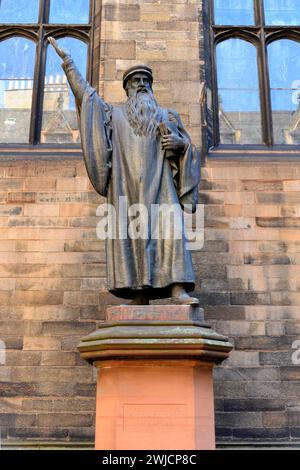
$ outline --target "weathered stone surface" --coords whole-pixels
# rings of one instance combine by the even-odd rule
[[[101,361],[113,359],[128,360],[147,357],[151,361],[180,358],[183,356],[187,359],[193,359],[200,362],[220,363],[227,359],[232,347],[227,337],[218,334],[203,322],[203,311],[198,308],[186,306],[167,305],[135,306],[128,305],[119,307],[107,308],[106,321],[101,323],[97,330],[82,339],[78,347],[81,357],[94,365],[100,365]]]
[[[182,321],[180,322],[189,321],[204,322],[204,313],[202,309],[190,307],[191,306],[169,305],[164,306],[154,305],[150,307],[138,306],[124,306],[108,308],[106,312],[106,321],[110,322],[131,321]]]

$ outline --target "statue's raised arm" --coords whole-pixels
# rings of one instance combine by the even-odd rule
[[[70,54],[60,47],[55,39],[50,36],[49,42],[63,61],[62,67],[65,73],[76,100],[76,104],[83,154],[88,174],[92,184],[97,192],[106,198],[111,174],[112,143],[111,138],[111,121],[112,107],[101,99],[97,94],[96,90],[90,86],[88,82],[83,78],[71,57]]]
[[[58,55],[63,61],[62,67],[66,75],[71,88],[76,99],[78,105],[81,105],[83,97],[85,92],[89,86],[88,82],[83,78],[79,71],[70,54],[58,45],[57,41],[51,36],[48,40],[55,50]]]

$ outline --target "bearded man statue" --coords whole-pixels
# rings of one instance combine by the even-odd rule
[[[175,214],[175,218],[184,220],[182,207],[188,206],[192,212],[196,210],[200,177],[200,159],[197,149],[193,145],[176,111],[160,107],[155,98],[152,90],[153,74],[150,67],[143,65],[133,67],[126,71],[123,78],[123,85],[128,98],[126,103],[120,106],[112,106],[99,97],[96,91],[83,79],[69,54],[60,48],[54,39],[50,37],[49,41],[63,61],[62,66],[75,97],[79,121],[83,154],[88,174],[92,184],[97,192],[104,197],[116,209],[115,233],[120,234],[119,220],[124,210],[120,203],[125,197],[129,208],[140,204],[148,210],[149,217],[146,236],[142,237],[132,237],[129,233],[129,224],[123,228],[122,236],[107,238],[106,245],[108,290],[117,297],[132,300],[133,304],[148,305],[150,300],[173,297],[178,304],[199,305],[199,300],[188,295],[195,289],[195,279],[192,264],[191,254],[187,246],[187,239],[184,229],[180,237],[153,236],[153,227],[155,223],[151,219],[152,207],[179,206],[180,212]]]

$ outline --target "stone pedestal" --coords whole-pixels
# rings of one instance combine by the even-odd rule
[[[213,367],[227,358],[232,347],[227,338],[218,334],[205,324],[202,309],[185,306],[121,306],[107,309],[107,321],[101,325],[100,329],[83,339],[79,346],[81,356],[98,368],[96,419],[96,450],[209,450],[215,448],[214,404],[213,381]]]

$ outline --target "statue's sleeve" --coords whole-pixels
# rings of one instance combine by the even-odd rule
[[[76,66],[73,60],[70,56],[67,56],[62,63],[62,67],[67,77],[69,84],[76,99],[77,103],[81,105],[83,98],[85,92],[90,86],[88,82],[84,79]]]
[[[192,144],[191,139],[184,126],[179,115],[176,111],[172,110],[171,111],[177,122],[177,126],[178,134],[184,138],[187,142],[184,152],[180,155],[178,163],[178,172],[176,176],[176,180],[177,191],[180,203],[182,206],[187,205],[192,205],[192,212],[195,212],[199,197],[199,185],[201,176],[200,159],[200,155],[195,145]]]
[[[74,93],[78,118],[83,154],[86,167],[90,180],[95,190],[102,196],[107,196],[111,173],[112,163],[112,128],[111,124],[113,107],[104,102],[97,94],[96,90],[90,86],[88,82],[82,77],[72,59],[68,56],[62,65],[73,93]]]

